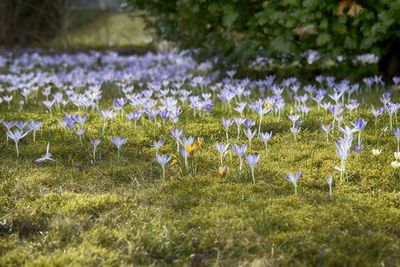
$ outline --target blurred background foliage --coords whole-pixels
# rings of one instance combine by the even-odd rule
[[[2,26],[0,30],[0,45],[8,47],[31,47],[81,50],[88,49],[126,49],[136,51],[150,49],[152,40],[150,33],[144,31],[144,23],[138,12],[126,9],[121,10],[121,0],[0,0],[0,22]]]
[[[53,37],[60,32],[64,30],[65,24],[66,0],[2,0],[0,3],[0,44],[7,46],[11,46],[17,44],[29,44]]]
[[[152,17],[146,21],[154,27],[159,37],[173,42],[183,49],[197,48],[205,58],[222,55],[231,63],[244,64],[258,56],[270,56],[279,57],[283,54],[298,57],[306,50],[317,50],[325,57],[334,57],[339,55],[352,56],[364,53],[374,53],[381,56],[381,69],[386,73],[392,75],[399,70],[398,54],[399,42],[400,0],[368,0],[358,1],[352,0],[332,1],[310,0],[216,0],[212,1],[202,0],[130,0],[130,4],[135,8],[146,10]]]
[[[279,71],[285,75],[303,75],[302,69],[305,65],[310,76],[326,71],[327,65],[307,64],[307,58],[304,54],[315,50],[319,52],[319,62],[337,62],[340,55],[340,66],[328,63],[330,74],[351,73],[357,75],[379,71],[389,77],[400,74],[400,44],[399,40],[400,0],[335,0],[331,1],[311,0],[159,0],[0,0],[0,46],[44,47],[70,49],[126,49],[135,52],[158,48],[168,40],[169,47],[194,50],[199,59],[204,60],[214,59],[221,67],[236,65],[239,69],[260,58],[267,57],[277,58],[284,62],[297,61],[302,64],[294,66],[287,65]],[[355,70],[354,57],[364,53],[373,53],[380,56],[379,67]]]

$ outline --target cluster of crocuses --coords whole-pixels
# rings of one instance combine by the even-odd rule
[[[229,148],[231,147],[233,151],[239,159],[239,171],[242,172],[243,160],[244,159],[250,168],[253,182],[255,184],[255,169],[260,157],[260,153],[246,154],[247,148],[252,146],[252,141],[256,136],[261,139],[265,147],[265,155],[268,155],[267,145],[272,135],[272,131],[268,132],[261,132],[262,117],[271,110],[265,106],[269,105],[268,102],[260,101],[251,103],[252,109],[257,112],[259,119],[258,131],[251,128],[256,125],[256,122],[248,118],[234,117],[231,119],[222,118],[222,125],[225,131],[226,139],[226,144],[222,143],[216,143],[215,147],[220,156],[220,161],[219,174],[224,177],[226,175],[228,168],[223,163],[223,159],[228,153]],[[229,133],[229,129],[234,123],[237,129],[236,144],[230,144]],[[247,139],[247,144],[237,144],[241,141],[241,125],[244,125],[244,134]],[[244,106],[245,108],[246,103],[240,103],[238,111],[242,117]]]
[[[191,165],[189,161],[191,156],[194,156],[195,152],[201,149],[203,145],[204,140],[200,137],[195,140],[195,138],[191,136],[184,136],[184,129],[175,128],[169,131],[175,142],[176,146],[177,155],[180,155],[182,160],[184,169],[184,173],[189,173],[192,163]],[[152,146],[156,149],[155,157],[157,162],[160,166],[162,170],[162,176],[164,180],[166,176],[165,171],[166,164],[168,164],[172,157],[170,154],[161,154],[160,151],[165,141],[163,138],[159,140],[154,140]]]
[[[29,134],[27,133],[32,133],[32,138],[34,143],[36,140],[36,133],[42,128],[43,124],[43,123],[32,120],[28,121],[30,122],[22,121],[3,121],[2,123],[6,130],[6,142],[8,143],[9,139],[11,139],[15,144],[16,155],[19,156],[20,152],[19,147],[19,143],[21,139],[22,139]]]
[[[318,114],[322,138],[332,150],[336,149],[339,175],[341,183],[348,179],[348,161],[352,159],[353,150],[357,160],[362,154],[367,143],[363,141],[363,132],[373,126],[377,139],[387,131],[393,133],[397,141],[396,153],[400,153],[400,132],[397,113],[400,105],[392,100],[398,94],[391,91],[380,93],[379,106],[372,106],[369,111],[374,121],[367,124],[368,116],[358,111],[365,106],[359,95],[389,88],[399,88],[400,77],[395,77],[390,85],[386,84],[380,76],[367,77],[360,83],[352,83],[347,80],[338,80],[330,76],[317,76],[314,81],[303,84],[299,79],[292,77],[278,81],[273,75],[258,80],[238,79],[234,68],[219,76],[210,71],[212,62],[196,63],[187,53],[149,54],[142,56],[122,56],[115,53],[92,53],[88,54],[53,56],[27,54],[16,59],[0,77],[0,108],[6,110],[35,110],[52,122],[58,119],[60,128],[75,137],[77,143],[84,145],[89,136],[94,136],[91,142],[93,160],[100,160],[97,149],[106,139],[114,144],[117,151],[116,159],[120,159],[122,151],[129,143],[131,136],[118,130],[122,122],[133,129],[157,127],[171,135],[177,152],[163,150],[164,139],[154,140],[155,160],[162,168],[162,177],[166,179],[166,168],[172,158],[181,163],[185,173],[196,172],[196,151],[201,151],[203,140],[194,138],[182,130],[187,121],[200,121],[221,120],[223,136],[214,142],[219,160],[219,173],[223,178],[227,175],[228,167],[225,159],[227,155],[238,161],[238,171],[242,172],[244,162],[248,165],[253,183],[255,183],[257,166],[261,160],[268,164],[269,140],[282,133],[290,133],[290,143],[294,146],[308,137],[310,113]],[[17,157],[20,153],[19,141],[32,132],[32,140],[36,142],[36,133],[45,126],[51,131],[47,121],[12,122],[9,118],[3,122],[7,142],[14,141]],[[298,171],[285,177],[294,185],[297,194],[297,182],[302,173]],[[46,154],[38,159],[38,163],[52,159],[49,142],[47,142]],[[100,127],[93,132],[93,120],[101,120]],[[263,150],[254,151],[257,145],[256,140],[262,140]],[[395,153],[395,160],[390,164],[397,169],[399,158]],[[274,129],[271,122],[280,124],[281,129]],[[372,151],[373,155],[381,154],[379,147]],[[331,188],[333,178],[327,180]]]

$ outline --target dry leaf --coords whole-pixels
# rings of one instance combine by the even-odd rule
[[[347,14],[350,16],[354,17],[356,15],[361,12],[362,8],[363,9],[361,5],[360,5],[355,2],[353,2]]]
[[[348,8],[352,5],[353,1],[351,0],[342,0],[339,4],[337,10],[337,15],[339,16],[343,16],[344,14],[344,10]]]
[[[348,9],[347,15],[353,17],[355,16],[362,11],[363,7],[359,4],[357,3],[353,0],[341,0],[339,4],[337,10],[337,15],[339,16],[343,16],[346,10]]]

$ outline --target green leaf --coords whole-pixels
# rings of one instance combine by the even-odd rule
[[[271,41],[270,45],[273,50],[284,53],[288,53],[292,52],[290,48],[290,44],[286,37],[281,36],[277,36],[274,40]]]
[[[331,40],[330,34],[326,32],[322,33],[321,32],[318,36],[317,41],[316,39],[317,46],[323,46],[329,43]]]
[[[220,9],[218,4],[216,3],[211,3],[208,7],[208,11],[212,16],[216,16],[218,13]]]
[[[230,5],[225,5],[223,9],[224,10],[223,25],[226,27],[230,28],[236,20],[238,18],[239,14],[235,9],[234,6]]]
[[[348,35],[345,39],[345,40],[344,44],[345,48],[352,49],[356,49],[357,47],[357,41],[356,39],[349,36]]]

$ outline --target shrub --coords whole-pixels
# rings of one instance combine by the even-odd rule
[[[254,0],[219,0],[215,1],[195,0],[131,0],[131,5],[148,11],[148,19],[155,27],[158,36],[174,42],[181,48],[199,48],[200,54],[206,56],[224,55],[230,62],[243,63],[259,55],[266,56],[273,56],[287,54],[298,56],[306,50],[313,49],[332,57],[339,55],[352,55],[371,52],[380,55],[387,55],[394,52],[399,36],[400,2],[388,0],[373,1],[367,0],[360,2],[353,0],[331,1],[307,0],[272,0],[268,1]],[[387,60],[391,61],[392,55]]]

